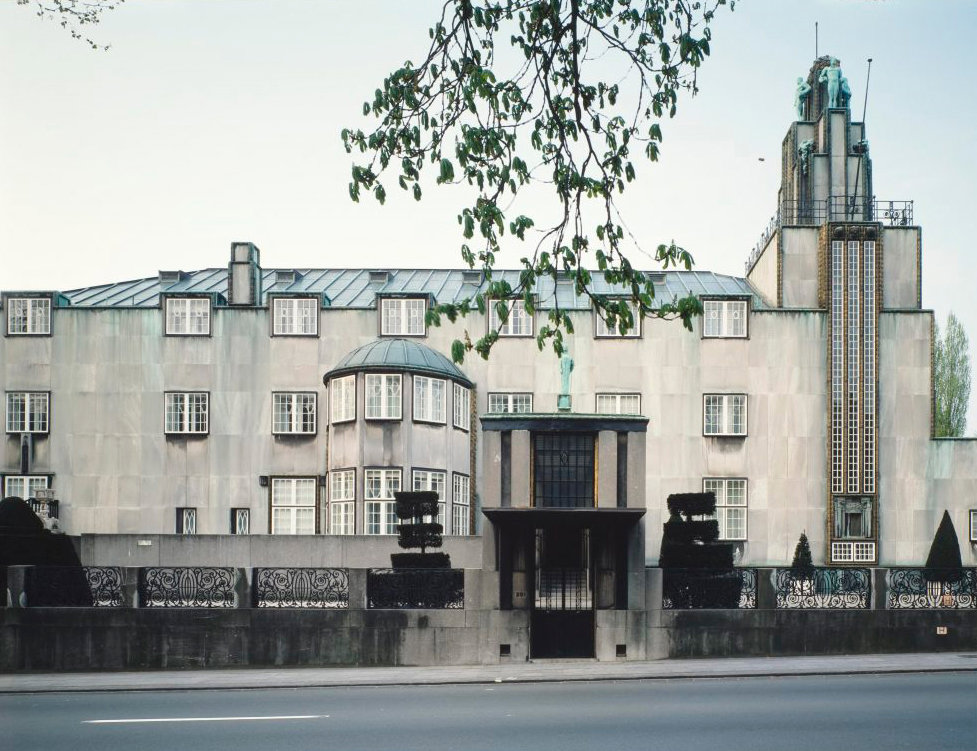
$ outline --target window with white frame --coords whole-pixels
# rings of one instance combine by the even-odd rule
[[[443,471],[421,470],[414,469],[412,473],[412,490],[416,492],[421,491],[432,491],[438,494],[438,512],[437,523],[442,525],[443,530],[447,533],[446,512],[447,499],[446,492],[446,473]]]
[[[273,397],[273,434],[316,434],[316,405],[317,399],[315,393],[295,392],[274,392]]]
[[[168,392],[164,394],[165,402],[165,434],[206,434],[209,429],[209,394],[205,392]]]
[[[365,533],[369,535],[391,535],[396,534],[396,526],[398,522],[396,514],[396,503],[393,495],[401,489],[401,469],[365,469],[364,474],[364,502],[366,519],[365,524]]]
[[[746,300],[703,300],[703,338],[745,338],[747,334],[747,318],[748,304]]]
[[[620,415],[627,414],[640,414],[640,394],[634,394],[598,393],[596,396],[596,412],[599,414],[616,414]]]
[[[366,419],[400,419],[402,415],[402,376],[398,374],[366,374],[365,379],[365,415]]]
[[[246,535],[250,534],[250,508],[239,507],[230,509],[230,524],[231,534],[242,535]]]
[[[733,478],[705,478],[703,482],[703,492],[714,492],[716,499],[716,510],[714,518],[718,520],[719,526],[719,539],[724,540],[747,540],[747,479]]]
[[[413,380],[414,387],[413,410],[414,420],[419,421],[442,423],[446,421],[445,409],[446,393],[446,380],[414,375]]]
[[[209,298],[165,298],[165,331],[166,335],[197,336],[210,335],[210,324],[211,306]]]
[[[329,484],[329,493],[330,534],[338,535],[355,535],[355,469],[350,469],[330,471]]]
[[[316,336],[318,332],[318,324],[319,302],[316,298],[286,298],[276,297],[272,299],[273,321],[273,336]]]
[[[423,298],[381,298],[380,302],[381,318],[381,335],[388,336],[423,336],[425,332],[425,318],[427,306],[427,301]]]
[[[603,318],[601,313],[595,309],[594,311],[595,325],[595,336],[599,338],[640,338],[641,334],[641,318],[635,317],[633,326],[624,333],[621,333],[620,327],[621,321],[619,317],[615,322],[613,327],[608,325],[607,321]]]
[[[36,493],[40,490],[45,490],[49,488],[49,477],[45,475],[6,475],[3,479],[3,497],[17,497],[25,500],[36,497]]]
[[[745,436],[747,432],[747,396],[742,394],[705,394],[704,399],[703,433],[707,436]]]
[[[526,310],[524,300],[516,300],[502,301],[508,312],[506,320],[502,321],[497,308],[501,301],[492,300],[489,304],[489,326],[491,330],[497,330],[500,337],[528,337],[534,335],[533,318]]]
[[[7,334],[28,336],[33,335],[47,335],[51,333],[51,300],[47,298],[8,298],[6,302],[7,310]]]
[[[470,478],[464,474],[453,473],[452,490],[452,522],[451,533],[455,535],[470,535]]]
[[[457,383],[453,385],[453,425],[458,428],[465,430],[470,430],[471,403],[470,390]]]
[[[192,535],[197,533],[197,509],[193,507],[178,507],[176,510],[176,533],[184,535]]]
[[[6,433],[26,433],[45,434],[49,432],[49,394],[45,392],[6,392]]]
[[[533,409],[533,393],[488,393],[488,413],[530,413]]]
[[[271,478],[271,534],[308,535],[315,534],[317,482],[316,478]]]
[[[356,416],[356,387],[355,374],[331,379],[329,383],[331,411],[331,422],[336,423],[354,420]]]

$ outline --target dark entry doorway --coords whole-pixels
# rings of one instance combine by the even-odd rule
[[[594,656],[595,635],[593,577],[591,561],[591,537],[589,529],[559,527],[535,530],[534,587],[530,626],[530,657],[535,658],[585,658]]]

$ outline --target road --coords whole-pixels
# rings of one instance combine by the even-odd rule
[[[504,750],[567,751],[602,749],[665,749],[669,751],[789,749],[795,751],[886,749],[967,751],[977,748],[977,672],[962,673],[615,681],[521,684],[25,694],[0,696],[0,747],[19,751],[156,750],[260,749],[370,751]]]

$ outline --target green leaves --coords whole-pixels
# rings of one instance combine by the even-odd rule
[[[473,0],[449,0],[429,32],[430,44],[419,65],[409,60],[386,77],[362,111],[377,120],[374,130],[344,129],[341,134],[347,152],[362,154],[365,161],[353,164],[349,195],[356,202],[365,188],[382,204],[387,196],[381,177],[393,171],[399,187],[421,200],[424,169],[434,169],[434,182],[468,194],[457,217],[463,239],[461,257],[469,267],[482,269],[485,281],[460,305],[437,305],[431,310],[452,320],[474,310],[485,313],[486,300],[521,299],[527,311],[534,310],[539,279],[572,280],[577,294],[587,295],[609,325],[630,328],[645,316],[679,317],[689,329],[697,310],[694,300],[656,304],[652,282],[628,262],[627,234],[613,199],[639,176],[631,154],[642,153],[651,163],[658,159],[663,136],[660,120],[674,115],[681,92],[696,92],[696,71],[710,51],[710,20],[725,0]],[[528,243],[515,289],[491,276],[497,256],[517,242]],[[568,312],[555,307],[537,333],[538,344],[562,351],[563,333],[573,332]],[[451,348],[457,362],[470,350],[487,357],[498,335],[495,331],[472,342],[467,334]],[[658,246],[655,259],[665,267],[691,268],[692,257],[673,243]],[[551,207],[531,214],[520,210],[525,189],[550,191]],[[589,266],[595,265],[611,295],[595,293]]]

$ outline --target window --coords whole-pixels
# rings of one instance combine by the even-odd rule
[[[318,321],[319,301],[314,298],[272,298],[273,322],[273,336],[316,336],[318,332]]]
[[[470,535],[470,480],[468,476],[453,472],[452,495],[452,535]]]
[[[49,488],[49,477],[45,475],[6,475],[3,480],[3,497],[17,497],[26,500],[31,498],[35,498],[38,490],[45,490]]]
[[[197,533],[197,509],[192,507],[178,507],[176,510],[176,533],[184,535],[192,535]]]
[[[970,542],[977,542],[977,510],[971,508],[970,513]]]
[[[745,436],[747,432],[747,395],[727,394],[705,394],[704,399],[704,412],[703,431],[706,436]]]
[[[413,414],[414,420],[440,423],[444,423],[446,419],[445,412],[446,380],[431,378],[415,375],[413,379],[414,389]]]
[[[598,311],[594,310],[595,326],[595,336],[599,338],[640,338],[641,334],[641,318],[635,317],[633,328],[629,329],[626,333],[622,334],[619,327],[620,319],[616,321],[613,327],[610,327]]]
[[[748,308],[746,300],[703,300],[703,338],[745,338],[747,334],[747,314]]]
[[[209,428],[208,411],[209,394],[205,392],[167,392],[165,396],[165,434],[206,434]]]
[[[193,336],[210,334],[210,300],[206,298],[165,298],[166,317],[165,324],[165,334],[172,335]]]
[[[534,493],[534,505],[538,507],[593,507],[595,503],[595,435],[587,433],[550,432],[533,434],[534,469],[533,473]]]
[[[402,415],[401,374],[366,374],[366,419],[400,419]]]
[[[250,508],[231,508],[230,513],[230,528],[231,534],[242,535],[246,535],[250,534]]]
[[[715,517],[719,523],[719,539],[724,540],[747,540],[747,483],[744,479],[708,478],[703,480],[703,492],[714,492],[716,499],[716,508]]]
[[[51,333],[51,300],[47,298],[8,298],[6,302],[7,310],[7,335],[47,335]]]
[[[385,336],[423,336],[425,332],[425,320],[427,301],[423,298],[408,298],[404,299],[392,298],[381,298],[380,302],[381,316],[381,334]]]
[[[330,533],[337,535],[350,535],[355,534],[355,470],[349,469],[347,470],[338,470],[330,472],[330,494],[329,499],[330,521]]]
[[[445,511],[447,502],[446,489],[446,473],[442,471],[414,470],[412,477],[412,491],[435,491],[438,496],[438,512],[437,523],[441,524],[445,533],[447,533],[446,515]]]
[[[396,526],[398,522],[396,514],[396,503],[394,499],[394,493],[399,492],[401,484],[401,469],[366,469],[365,474],[364,489],[366,518],[365,533],[369,535],[391,535],[396,534]]]
[[[470,390],[459,384],[453,384],[453,425],[458,428],[469,431],[470,427],[471,405]]]
[[[532,393],[488,393],[488,413],[528,413],[532,412],[533,406],[533,397]]]
[[[354,420],[356,415],[355,396],[355,376],[351,375],[339,378],[335,378],[330,381],[331,413],[331,422],[336,423]]]
[[[316,393],[273,393],[273,421],[272,430],[273,434],[316,434]]]
[[[501,301],[490,301],[489,314],[489,326],[491,330],[497,330],[500,337],[528,337],[534,334],[532,316],[526,311],[524,300],[511,300],[503,303],[509,311],[506,320],[502,323],[497,307]]]
[[[846,539],[872,538],[872,498],[835,497],[833,503],[834,538]]]
[[[596,412],[599,414],[640,414],[640,394],[622,394],[598,393],[596,396]]]
[[[832,562],[839,563],[853,562],[872,563],[876,561],[876,544],[872,542],[831,542],[831,556]]]
[[[31,433],[44,434],[49,432],[49,394],[45,392],[8,392],[6,396],[6,433]]]
[[[316,499],[316,478],[273,478],[271,485],[271,534],[309,535],[315,533]]]

